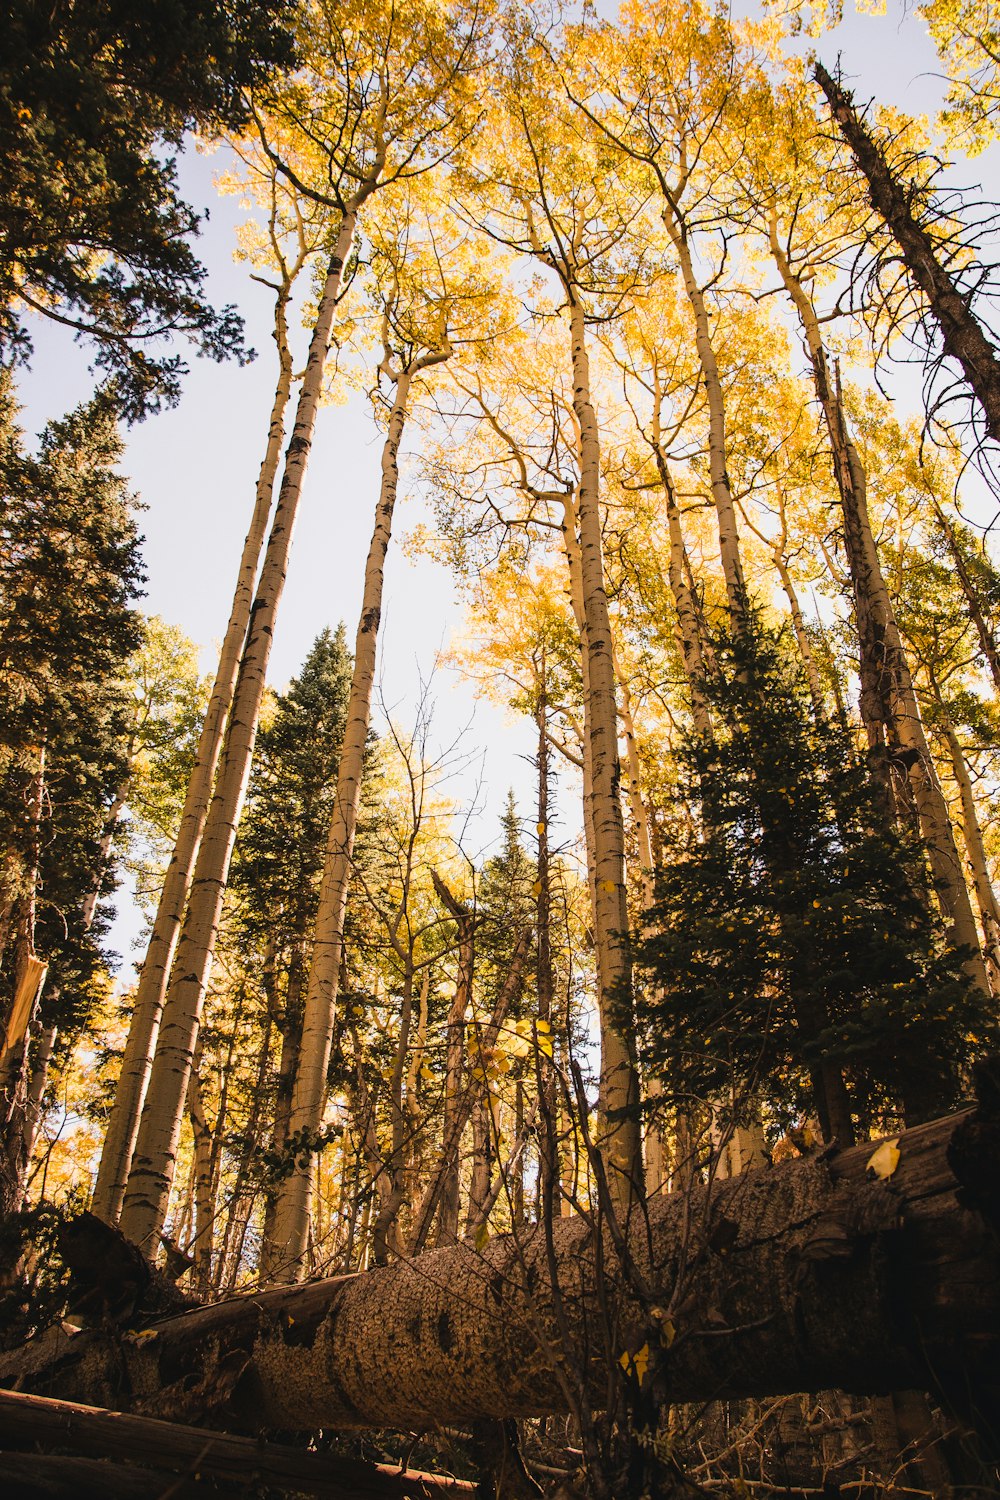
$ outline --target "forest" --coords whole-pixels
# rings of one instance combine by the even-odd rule
[[[0,1494],[14,1496],[568,1499],[1000,1496],[1000,463],[995,173],[1000,129],[1000,17],[990,0],[918,0],[899,20],[934,46],[941,106],[910,113],[855,86],[836,7],[816,0],[622,0],[124,0],[13,0],[0,17]],[[166,461],[170,415],[223,379],[269,396],[219,409],[209,449],[183,453],[184,483],[206,523],[160,560],[129,467],[135,433]],[[299,515],[321,514],[358,608],[324,588],[322,627],[285,677],[273,648],[294,601]],[[147,607],[150,574],[211,549],[212,521],[233,530],[235,569],[216,567],[223,634],[211,644]],[[199,149],[235,222],[228,286],[267,300],[267,347],[253,351],[241,303],[221,303],[200,248],[208,211],[187,200]],[[385,687],[386,623],[416,632],[426,580],[453,601],[442,672],[413,668],[405,699]],[[438,698],[453,682],[484,703],[517,787],[477,781],[477,726],[441,734]],[[79,353],[88,373],[76,404],[36,421],[30,381]],[[210,477],[251,450],[255,474],[234,523]],[[339,448],[321,486],[307,470],[338,407]],[[859,1],[855,40],[878,12]]]

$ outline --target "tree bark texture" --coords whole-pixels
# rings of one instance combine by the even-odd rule
[[[607,1235],[582,1216],[554,1221],[550,1263],[545,1228],[496,1237],[479,1253],[463,1243],[360,1274],[273,1290],[180,1314],[132,1334],[105,1328],[68,1335],[60,1326],[0,1360],[0,1381],[37,1393],[231,1428],[409,1427],[565,1411],[560,1322],[570,1330],[572,1347],[596,1351],[585,1382],[596,1409],[608,1391],[606,1361],[649,1344],[663,1363],[671,1400],[697,1401],[837,1388],[864,1394],[907,1388],[935,1389],[983,1422],[996,1421],[1000,1340],[1000,1118],[995,1081],[992,1113],[968,1112],[918,1127],[897,1138],[898,1162],[883,1181],[868,1170],[877,1143],[780,1165],[650,1200],[645,1223],[634,1216],[627,1243],[638,1273],[627,1277]],[[549,1265],[554,1265],[561,1305],[557,1312]],[[644,1306],[628,1288],[645,1281]]]
[[[268,1443],[176,1423],[5,1391],[0,1392],[0,1447],[49,1446],[115,1461],[111,1479],[121,1463],[152,1464],[163,1470],[181,1470],[203,1478],[238,1485],[241,1493],[252,1483],[328,1500],[432,1500],[438,1496],[473,1496],[476,1485],[442,1476],[366,1462],[274,1443]],[[144,1471],[145,1489],[136,1490],[143,1500],[150,1500],[157,1477]],[[10,1455],[5,1453],[0,1463],[7,1472]],[[115,1494],[112,1488],[97,1493]]]
[[[856,112],[851,97],[817,61],[813,73],[825,95],[832,114],[869,185],[871,201],[895,239],[908,272],[927,300],[928,309],[940,330],[945,350],[960,366],[985,415],[989,437],[1000,441],[1000,362],[985,329],[972,310],[971,301],[941,263],[932,235],[918,221],[911,210],[911,193],[894,173],[884,153]]]
[[[345,213],[327,271],[300,391],[294,427],[286,452],[284,472],[241,659],[215,785],[195,865],[186,913],[176,950],[120,1221],[125,1233],[138,1243],[151,1243],[162,1229],[167,1210],[187,1088],[240,812],[247,787],[276,616],[286,576],[290,548],[319,406],[336,305],[356,223],[356,212]]]
[[[619,1018],[628,1014],[632,985],[618,741],[618,713],[611,627],[605,581],[600,510],[600,437],[592,401],[585,313],[577,291],[568,286],[574,407],[578,431],[580,474],[578,512],[585,650],[590,674],[585,703],[585,733],[591,752],[591,795],[595,885],[594,916],[601,1040],[601,1146],[612,1169],[611,1180],[624,1206],[632,1189],[642,1188],[642,1166],[638,1111],[638,1076],[634,1054]]]

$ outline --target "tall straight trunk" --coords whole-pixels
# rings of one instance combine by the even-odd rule
[[[1000,694],[1000,650],[992,627],[986,616],[984,604],[970,572],[959,540],[946,516],[936,500],[932,500],[934,511],[953,562],[969,615],[976,630],[983,654],[989,666],[995,688]]]
[[[291,541],[318,412],[335,308],[356,224],[356,211],[344,215],[321,295],[280,490],[239,669],[216,782],[192,879],[189,901],[174,960],[120,1222],[124,1232],[136,1243],[149,1245],[161,1231],[167,1209],[183,1109],[238,821],[247,786],[277,611],[284,584]]]
[[[435,889],[456,922],[458,937],[458,970],[455,992],[447,1017],[445,1035],[445,1083],[442,1116],[442,1138],[447,1144],[443,1151],[438,1198],[438,1216],[437,1245],[455,1244],[458,1237],[460,1162],[459,1144],[461,1137],[458,1120],[471,1114],[472,1103],[463,1108],[466,1012],[473,1004],[475,923],[473,913],[454,897],[437,874],[433,871]]]
[[[789,611],[796,643],[805,671],[813,705],[818,715],[825,716],[823,691],[815,659],[809,639],[794,583],[781,549],[775,547],[771,553],[781,585],[789,604]]]
[[[594,845],[595,902],[594,913],[601,1042],[600,1143],[620,1207],[627,1208],[635,1191],[642,1191],[642,1168],[638,1108],[638,1078],[632,1042],[620,1019],[629,1013],[632,983],[625,875],[624,828],[621,803],[617,705],[610,618],[605,584],[600,507],[600,439],[592,400],[584,307],[575,290],[570,290],[569,303],[574,408],[579,436],[580,475],[578,508],[585,646],[589,669],[589,689],[585,702],[585,735],[591,751],[591,799]]]
[[[879,558],[868,511],[866,474],[848,427],[841,396],[831,380],[815,307],[779,243],[776,218],[772,213],[769,226],[769,247],[800,319],[831,446],[834,470],[843,510],[845,546],[853,588],[860,647],[861,709],[876,775],[881,778],[888,799],[894,790],[912,804],[925,847],[937,894],[953,943],[970,951],[965,967],[970,980],[985,993],[989,989],[976,925],[948,811],[928,747],[905,652]]]
[[[581,553],[578,522],[578,503],[568,491],[562,498],[562,516],[560,527],[569,578],[569,596],[578,635],[583,700],[585,705],[590,696],[590,661],[586,641],[586,627]],[[583,820],[588,882],[592,911],[597,907],[593,786],[593,748],[590,737],[584,729],[581,735],[580,767],[583,791]]]
[[[741,559],[737,520],[726,463],[727,439],[724,395],[711,333],[711,326],[707,306],[693,264],[687,226],[679,209],[668,199],[663,212],[663,221],[678,256],[684,287],[694,320],[696,346],[706,394],[709,420],[709,464],[712,496],[717,516],[721,558],[732,625],[737,630],[745,617],[747,594]]]
[[[252,1087],[249,1119],[240,1133],[240,1152],[233,1187],[228,1206],[225,1230],[217,1265],[215,1281],[216,1290],[231,1293],[237,1281],[243,1246],[256,1192],[255,1187],[247,1185],[253,1155],[259,1144],[259,1137],[270,1057],[272,1022],[268,1014],[263,1023],[254,1082]]]
[[[159,900],[136,991],[134,1007],[122,1063],[105,1137],[91,1206],[93,1212],[110,1223],[118,1222],[151,1066],[171,961],[190,889],[192,872],[201,842],[249,621],[256,577],[271,506],[292,383],[292,362],[287,333],[287,305],[291,287],[283,287],[276,304],[274,334],[279,356],[279,373],[272,405],[266,449],[258,477],[253,510],[240,561],[230,616],[183,806],[178,834]]]
[[[693,723],[698,735],[711,736],[711,723],[703,688],[707,667],[703,638],[703,625],[697,600],[690,583],[690,565],[685,544],[676,492],[668,462],[658,439],[654,444],[654,456],[665,495],[669,542],[668,561],[668,580],[676,614],[678,642],[689,690]]]
[[[960,799],[963,837],[982,927],[987,970],[994,993],[1000,994],[1000,906],[991,879],[974,792],[965,755],[943,703],[939,721],[948,751]]]
[[[195,1281],[200,1289],[205,1290],[210,1286],[214,1238],[215,1201],[212,1166],[212,1133],[205,1112],[199,1073],[200,1050],[188,1082],[187,1109],[193,1135],[194,1213],[194,1232],[188,1250],[193,1255]]]
[[[474,1102],[472,1090],[465,1089],[448,1116],[447,1129],[443,1135],[439,1161],[414,1213],[414,1229],[410,1250],[410,1254],[418,1254],[425,1246],[442,1194],[448,1183],[453,1164],[457,1161],[462,1135],[469,1119]],[[480,1051],[488,1054],[495,1045],[502,1026],[521,992],[531,933],[527,928],[519,934],[510,967],[490,1018],[480,1037]]]
[[[326,1102],[326,1082],[343,957],[343,931],[363,778],[365,749],[370,725],[386,557],[389,547],[398,488],[398,455],[407,416],[410,389],[416,373],[447,357],[445,352],[421,356],[390,376],[396,385],[381,462],[381,484],[367,561],[344,736],[338,766],[337,784],[320,889],[305,1004],[302,1037],[291,1104],[290,1131],[314,1138],[321,1128]],[[307,1239],[315,1166],[315,1156],[310,1152],[308,1164],[284,1179],[279,1188],[272,1253],[279,1278],[293,1281],[300,1273]]]
[[[380,1182],[384,1179],[388,1189],[382,1195],[379,1212],[372,1230],[374,1261],[378,1264],[387,1263],[389,1252],[399,1249],[397,1222],[407,1194],[407,1128],[408,1114],[404,1102],[404,1081],[413,1020],[414,972],[412,951],[407,957],[402,987],[399,1031],[389,1086],[390,1130],[390,1145],[388,1155],[382,1162]]]
[[[942,264],[932,235],[919,223],[912,210],[912,186],[899,180],[878,143],[858,116],[850,96],[817,61],[813,72],[827,99],[831,112],[869,185],[871,201],[895,239],[906,268],[926,300],[929,311],[940,330],[945,351],[960,366],[985,415],[988,434],[994,439],[1000,439],[1000,364],[991,338],[972,310],[971,301]]]

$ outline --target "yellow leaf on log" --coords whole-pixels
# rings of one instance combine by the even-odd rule
[[[883,1141],[870,1158],[866,1164],[867,1170],[872,1170],[878,1179],[887,1179],[893,1174],[897,1167],[900,1159],[900,1152],[898,1148],[898,1138],[890,1140]]]

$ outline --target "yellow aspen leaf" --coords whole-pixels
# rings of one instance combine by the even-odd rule
[[[543,822],[539,822],[537,825],[537,833],[540,835],[544,833],[546,829],[546,824]]]
[[[872,1170],[878,1179],[887,1179],[896,1171],[900,1158],[900,1152],[898,1148],[898,1138],[890,1140],[883,1141],[870,1158],[866,1165],[867,1170]]]
[[[646,1342],[634,1355],[626,1350],[621,1356],[619,1362],[623,1370],[627,1373],[634,1373],[641,1385],[647,1371],[649,1362],[649,1346]]]
[[[485,1222],[479,1226],[476,1232],[474,1241],[477,1252],[482,1252],[489,1238],[489,1225]]]
[[[616,882],[609,880],[602,880],[600,883],[600,888],[603,893],[613,894],[617,888]]]

